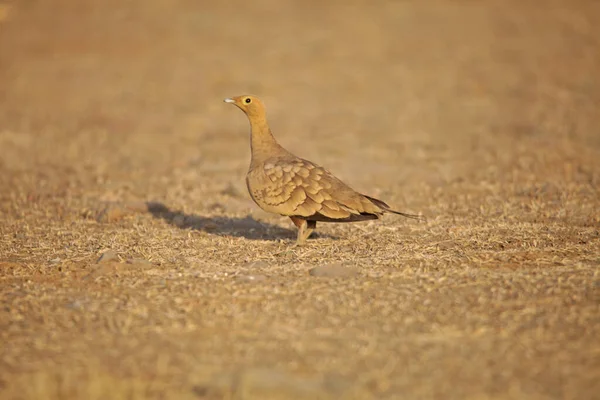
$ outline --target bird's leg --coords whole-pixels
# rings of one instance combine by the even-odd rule
[[[316,221],[308,221],[300,218],[294,217],[290,217],[293,223],[297,226],[298,230],[296,245],[302,245],[309,236],[314,230],[316,227]]]
[[[304,232],[306,228],[307,224],[307,221],[303,219],[295,217],[290,217],[290,218],[296,227],[298,228],[296,245],[298,246],[303,244],[304,242]]]
[[[316,228],[316,221],[306,221],[306,226],[304,239],[308,239],[308,238],[311,234]]]

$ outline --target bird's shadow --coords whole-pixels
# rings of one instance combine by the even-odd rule
[[[296,230],[283,228],[279,226],[264,222],[257,221],[249,215],[243,218],[221,216],[211,217],[206,217],[193,214],[187,214],[180,211],[173,211],[161,202],[146,202],[147,209],[154,218],[161,219],[174,226],[184,229],[189,229],[201,231],[220,236],[243,237],[250,240],[275,240],[286,239],[290,240],[296,238]],[[318,235],[327,237],[330,235]]]

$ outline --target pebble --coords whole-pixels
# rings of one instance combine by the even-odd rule
[[[149,206],[144,202],[134,201],[136,202],[114,202],[106,205],[96,214],[96,221],[104,223],[118,221],[132,214],[147,212],[149,211]]]
[[[118,258],[117,253],[112,250],[108,250],[103,253],[100,256],[97,260],[96,263],[104,263],[112,261],[118,261]]]
[[[239,275],[235,276],[235,280],[239,282],[262,282],[267,280],[267,278],[265,275],[257,274],[246,274],[242,275]]]
[[[244,197],[243,193],[240,189],[239,185],[235,185],[233,182],[229,182],[226,188],[223,189],[220,193],[220,194],[234,198],[242,198]]]
[[[152,264],[153,263],[145,259],[139,258],[131,258],[126,261],[127,264],[131,264],[145,266],[151,266]]]
[[[172,220],[172,223],[176,226],[181,228],[185,226],[186,221],[185,220],[185,216],[181,214],[177,214],[179,215],[174,216]]]
[[[268,267],[269,265],[266,261],[262,260],[256,260],[258,261],[253,261],[247,262],[241,265],[240,267],[244,269],[263,269]]]
[[[354,267],[350,266],[345,266],[342,264],[337,263],[333,264],[329,264],[315,267],[309,270],[309,275],[317,277],[349,277],[354,276],[358,274],[358,269]]]
[[[97,221],[105,223],[110,222],[115,222],[120,220],[124,218],[128,213],[124,208],[116,205],[112,205],[105,208],[99,212],[96,218]]]

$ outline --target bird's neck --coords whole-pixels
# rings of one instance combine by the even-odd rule
[[[277,143],[265,118],[255,120],[251,120],[251,146],[252,164],[260,163],[271,157],[284,149]]]

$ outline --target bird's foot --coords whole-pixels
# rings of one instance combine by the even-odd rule
[[[295,249],[307,246],[305,241],[299,242],[297,241],[290,245],[290,249]]]

